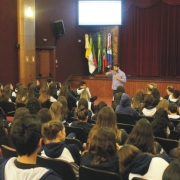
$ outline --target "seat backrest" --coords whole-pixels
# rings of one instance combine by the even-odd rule
[[[154,120],[154,117],[149,116],[139,115],[138,121],[139,120],[142,118],[146,118],[150,123]]]
[[[119,174],[112,172],[101,170],[97,169],[84,166],[80,166],[79,171],[79,180],[122,180],[122,179],[119,175]]]
[[[179,140],[180,138],[180,132],[176,130],[172,130],[171,129],[169,138],[175,140]]]
[[[174,148],[178,147],[178,141],[176,140],[168,139],[157,137],[155,137],[154,140],[158,142],[160,144],[167,154],[169,154],[170,150]]]
[[[69,138],[65,138],[65,143],[68,144],[76,144],[81,151],[85,150],[83,149],[83,145],[82,145],[81,141],[80,141],[77,139]]]
[[[1,148],[3,157],[7,159],[8,158],[13,157],[17,157],[17,155],[16,150],[10,147],[5,145],[1,145]]]
[[[41,166],[42,167],[44,167],[49,168],[53,170],[63,178],[61,179],[68,180],[77,180],[77,179],[71,165],[67,162],[62,160],[50,158],[48,158],[37,155],[37,164]]]
[[[70,126],[65,126],[66,133],[67,135],[71,133],[75,133],[76,135],[76,139],[80,140],[82,144],[87,142],[87,135],[83,128]]]
[[[119,123],[130,124],[135,125],[135,120],[132,114],[120,113],[116,113],[117,119],[117,123]]]
[[[135,125],[130,124],[118,123],[117,124],[117,125],[119,129],[123,129],[129,134],[130,134],[134,126]]]
[[[176,120],[178,119],[171,119],[169,120],[173,122],[171,123],[173,123],[175,127],[180,123],[180,119]]]

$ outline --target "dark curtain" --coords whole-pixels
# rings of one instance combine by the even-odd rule
[[[128,75],[150,76],[167,77],[175,77],[180,76],[180,0],[124,0],[124,10],[123,14],[124,22],[120,29],[120,41],[121,43],[119,52],[120,52],[121,61],[120,62],[122,70]]]

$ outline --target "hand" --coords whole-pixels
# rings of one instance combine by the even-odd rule
[[[120,78],[116,75],[114,75],[114,78],[118,80]]]

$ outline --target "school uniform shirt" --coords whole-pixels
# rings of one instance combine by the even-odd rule
[[[37,165],[30,164],[26,164],[18,162],[16,157],[14,157],[4,161],[0,166],[0,180],[14,180],[12,179],[21,180],[62,180],[61,177],[52,170],[47,168],[42,167],[38,167]]]

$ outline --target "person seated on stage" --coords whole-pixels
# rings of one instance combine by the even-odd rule
[[[162,98],[168,100],[170,95],[172,95],[174,90],[174,87],[172,86],[167,86],[166,91],[167,95]]]
[[[147,153],[156,154],[160,154],[164,153],[164,151],[160,144],[154,140],[153,130],[151,125],[149,121],[145,118],[141,118],[135,125],[128,137],[128,138],[125,143],[126,144],[130,144],[135,146],[143,152]]]
[[[131,180],[135,177],[139,177],[140,179],[153,180],[158,180],[162,179],[162,176],[164,171],[171,161],[171,160],[166,154],[162,154],[154,155],[146,153],[142,153],[138,148],[132,145],[128,144],[127,144],[120,148],[119,152],[118,150],[119,166],[119,171],[123,179],[124,180]]]
[[[154,136],[157,137],[168,138],[170,134],[170,130],[169,126],[170,122],[168,118],[168,114],[166,110],[163,108],[159,108],[156,112],[154,116],[154,120],[151,123],[153,130]]]
[[[81,159],[81,165],[87,166],[93,168],[114,172],[118,173],[118,162],[117,151],[116,140],[116,136],[113,129],[108,127],[103,127],[99,128],[89,142],[88,146],[87,151],[84,152]]]
[[[178,90],[174,90],[172,94],[173,95],[169,95],[169,100],[168,98],[169,103],[174,103],[178,105],[179,105],[179,101],[180,91]]]
[[[123,113],[132,114],[132,115],[136,121],[137,120],[138,120],[139,115],[138,113],[134,108],[130,107],[131,103],[131,99],[127,94],[123,93],[121,97],[120,104],[116,107],[115,112],[118,113]]]
[[[151,94],[147,94],[144,99],[143,106],[141,107],[140,114],[147,116],[153,116],[154,115],[156,111],[156,108],[157,107],[153,106],[153,102],[154,100],[152,95]]]
[[[42,124],[42,134],[45,145],[41,148],[40,153],[41,151],[41,156],[46,157],[58,159],[63,160],[69,163],[72,167],[77,177],[79,173],[79,171],[78,173],[79,168],[81,153],[81,152],[77,146],[76,144],[67,144],[65,143],[65,139],[66,135],[65,128],[62,122],[55,120]]]
[[[36,161],[37,155],[40,149],[42,141],[41,140],[41,127],[40,125],[34,117],[30,115],[26,115],[13,122],[10,135],[11,137],[12,142],[16,150],[18,157],[13,157],[2,162],[0,157],[1,166],[0,164],[0,179],[8,179],[6,180],[15,179],[22,180],[26,179],[33,180],[62,180],[59,175],[58,175],[52,170],[47,168],[41,167],[36,164]]]
[[[83,128],[87,135],[87,137],[90,131],[94,125],[94,124],[88,122],[88,109],[84,108],[86,107],[81,105],[82,106],[78,107],[76,117],[77,115],[78,121],[74,121],[70,124],[72,125],[70,126],[79,127]]]
[[[169,165],[165,170],[163,174],[162,180],[178,180],[180,179],[180,175],[179,171],[180,167],[180,159],[172,161]]]
[[[83,90],[87,90],[88,93],[90,98],[90,102],[94,102],[97,98],[97,96],[94,96],[92,97],[89,89],[86,84],[86,82],[82,81],[80,81],[79,86],[78,90],[77,88],[77,93],[79,96],[80,98],[80,95]]]
[[[91,130],[88,137],[88,142],[92,140],[90,139],[96,134],[98,130],[99,132],[99,128],[103,127],[107,127],[112,128],[116,136],[116,141],[119,145],[123,145],[125,142],[128,136],[125,130],[123,129],[118,129],[117,124],[117,119],[116,115],[114,111],[111,107],[103,107],[99,112],[98,114],[96,123]]]

